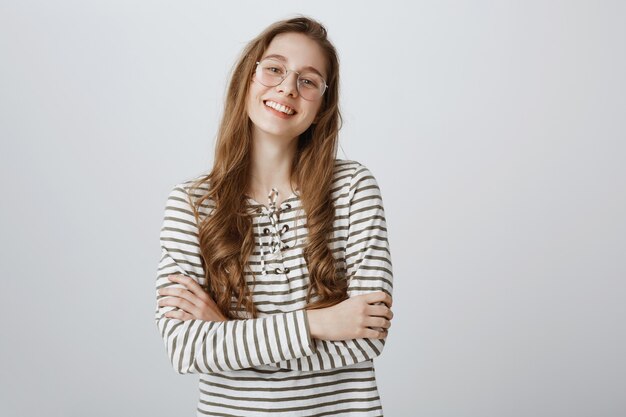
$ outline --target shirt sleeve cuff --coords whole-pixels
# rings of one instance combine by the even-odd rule
[[[296,311],[296,320],[297,318],[299,328],[304,329],[303,340],[304,348],[307,352],[306,356],[318,353],[315,341],[311,336],[309,324],[307,311],[304,309]]]

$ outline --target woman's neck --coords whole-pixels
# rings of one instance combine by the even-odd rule
[[[267,196],[272,188],[277,188],[279,192],[279,197],[281,200],[290,195],[294,188],[294,184],[291,181],[291,169],[293,160],[297,147],[297,137],[288,143],[282,143],[266,139],[256,138],[252,143],[251,150],[250,183],[250,188],[249,193],[254,193],[253,198],[261,196]]]

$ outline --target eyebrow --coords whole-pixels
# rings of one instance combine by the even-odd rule
[[[283,62],[286,62],[287,60],[284,56],[277,54],[271,54],[262,58],[263,59],[272,58],[277,59]],[[312,71],[316,73],[321,77],[325,79],[325,78],[315,67],[311,66],[307,66],[302,68],[304,70],[308,70]]]

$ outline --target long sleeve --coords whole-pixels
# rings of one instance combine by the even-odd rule
[[[347,279],[349,280],[348,293],[350,297],[382,290],[392,296],[393,284],[393,275],[382,196],[376,180],[367,167],[359,163],[349,185],[348,234],[346,248],[346,257]],[[359,338],[341,341],[329,341],[314,339],[316,352],[306,357],[283,361],[274,365],[281,368],[308,371],[323,370],[341,367],[373,359],[381,354],[385,345],[386,339]]]
[[[163,297],[158,294],[159,289],[169,286],[183,286],[169,281],[167,276],[179,274],[188,276],[203,284],[205,279],[201,259],[196,222],[183,185],[177,185],[171,192],[167,200],[162,228],[160,232],[161,258],[158,267],[156,283],[156,292],[157,306],[155,314],[156,323],[172,365],[177,373],[213,373],[223,371],[243,369],[261,365],[268,365],[313,354],[316,347],[311,338],[305,310],[301,310],[268,316],[263,318],[218,322],[198,320],[180,320],[164,317],[165,313],[177,308],[169,306],[158,307],[158,300]]]

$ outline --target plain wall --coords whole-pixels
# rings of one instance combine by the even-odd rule
[[[198,399],[197,375],[177,375],[171,367],[154,321],[154,282],[160,254],[158,236],[167,194],[173,185],[210,168],[228,73],[244,45],[270,23],[301,12],[324,22],[341,58],[341,106],[344,117],[339,157],[368,165],[380,184],[385,206],[394,272],[394,318],[385,350],[375,361],[379,390],[386,416],[470,417],[585,416],[626,416],[626,236],[626,4],[618,1],[392,1],[388,2],[288,1],[1,1],[0,11],[0,75],[2,323],[0,342],[0,415],[5,416],[192,416]]]

